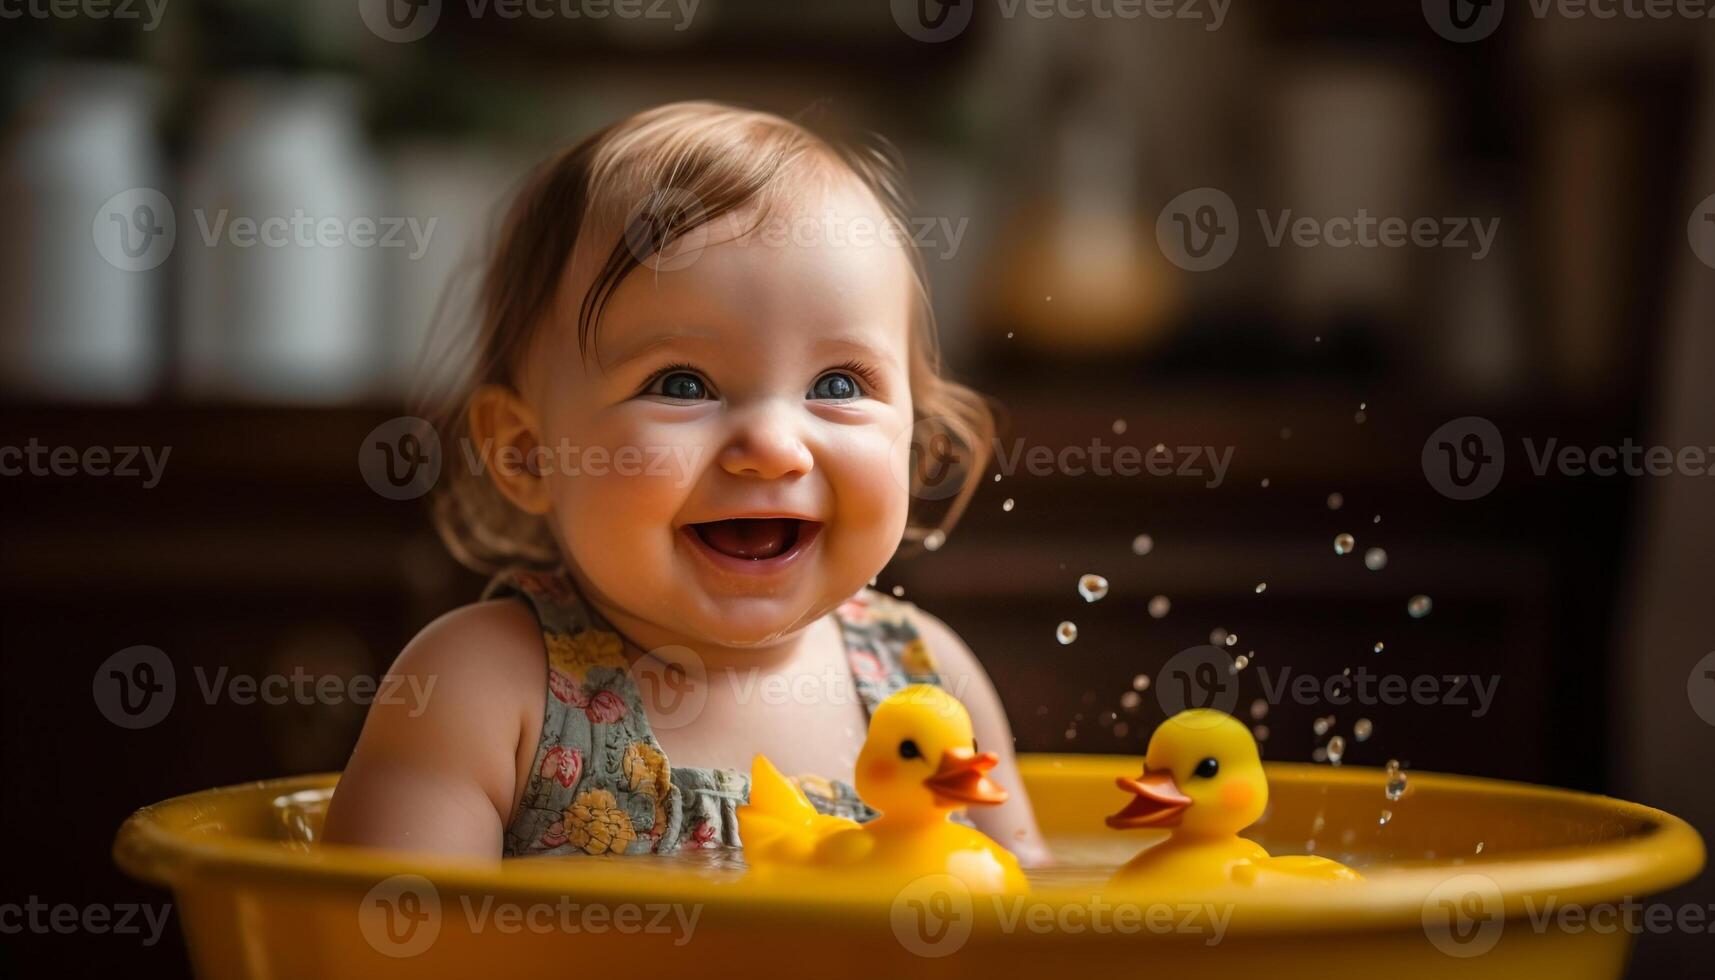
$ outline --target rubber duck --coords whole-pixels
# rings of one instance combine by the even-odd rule
[[[755,869],[841,868],[898,881],[941,872],[959,879],[976,894],[1023,892],[1027,884],[1014,855],[979,831],[948,819],[966,806],[1000,804],[1008,794],[986,775],[999,761],[994,752],[978,751],[966,707],[940,688],[913,684],[888,697],[873,711],[864,745],[856,762],[855,786],[861,799],[882,815],[864,824],[818,813],[803,792],[761,754],[753,762],[749,803],[737,809],[746,861]]]
[[[1166,840],[1146,849],[1120,868],[1112,880],[1115,884],[1148,884],[1177,889],[1277,883],[1348,882],[1360,880],[1358,873],[1332,860],[1314,856],[1272,856],[1260,845],[1237,835],[1260,817],[1268,804],[1268,786],[1254,737],[1240,721],[1218,710],[1196,709],[1179,713],[1162,723],[1151,736],[1141,776],[1117,778],[1117,786],[1133,796],[1123,808],[1105,819],[1108,826],[1116,829],[1163,828],[1172,831]]]

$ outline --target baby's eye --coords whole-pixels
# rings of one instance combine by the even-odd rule
[[[710,397],[708,384],[701,376],[689,371],[675,370],[661,375],[648,386],[644,393],[659,395],[670,399],[687,401],[704,400]]]
[[[820,376],[814,383],[809,394],[810,399],[835,400],[848,400],[859,397],[862,393],[860,385],[848,372],[833,371]]]

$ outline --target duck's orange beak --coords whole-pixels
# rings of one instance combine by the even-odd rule
[[[975,752],[970,749],[951,749],[944,752],[936,772],[925,781],[925,785],[933,792],[938,802],[944,805],[985,804],[1000,804],[1008,798],[1008,793],[985,774],[999,763],[998,755],[993,752]]]
[[[1117,777],[1116,786],[1134,794],[1134,799],[1120,811],[1106,818],[1107,825],[1116,829],[1129,829],[1147,827],[1177,827],[1183,811],[1194,802],[1180,791],[1170,772],[1165,770],[1152,772],[1146,768],[1140,778]]]

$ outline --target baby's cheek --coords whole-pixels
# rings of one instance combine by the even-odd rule
[[[1246,783],[1230,782],[1221,788],[1221,800],[1225,807],[1236,810],[1242,810],[1249,807],[1255,798],[1255,789]]]

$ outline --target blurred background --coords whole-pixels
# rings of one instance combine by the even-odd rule
[[[1258,669],[1494,678],[1492,706],[1274,704],[1254,717],[1267,759],[1310,761],[1343,734],[1346,763],[1474,773],[1612,793],[1667,808],[1715,833],[1715,681],[1699,692],[1693,665],[1715,649],[1715,484],[1705,474],[1595,477],[1531,471],[1530,445],[1715,447],[1715,22],[1537,15],[1524,3],[1462,35],[1416,3],[1175,3],[1176,16],[1073,17],[966,1],[967,24],[933,41],[882,0],[703,0],[639,17],[538,16],[493,0],[390,7],[349,0],[140,0],[132,6],[5,4],[0,29],[0,446],[168,450],[159,478],[12,472],[0,481],[0,835],[10,846],[0,901],[163,901],[112,868],[111,834],[135,807],[207,786],[341,767],[363,720],[362,706],[204,704],[191,672],[376,676],[426,621],[477,596],[483,579],[456,566],[431,531],[423,503],[374,493],[356,463],[366,432],[401,413],[429,336],[465,325],[461,312],[500,205],[529,165],[600,126],[660,101],[710,97],[795,115],[813,106],[895,141],[908,163],[944,345],[955,372],[1005,407],[1004,446],[1231,449],[1222,475],[991,475],[941,548],[896,559],[879,580],[947,620],[986,662],[1024,751],[1137,752],[1163,711],[1144,685],[1175,652],[1227,635],[1247,658],[1239,711],[1263,693]],[[119,935],[25,935],[0,938],[0,973],[187,975],[176,924],[154,948]],[[90,694],[91,674],[110,654],[142,643],[165,650],[179,674],[178,705],[162,723],[132,732],[109,723]],[[1474,501],[1444,496],[1425,474],[1426,440],[1467,415],[1493,422],[1508,455],[1498,487]],[[399,219],[394,245],[242,246],[231,220]],[[1358,216],[1434,219],[1437,243],[1346,248],[1274,234],[1281,221]],[[1645,936],[1634,975],[1681,976],[1715,952],[1709,935]],[[1238,230],[1213,268],[1175,243],[1176,216]],[[1108,579],[1109,596],[1087,604],[1074,588],[1085,573]],[[1673,900],[1715,902],[1707,879]]]

